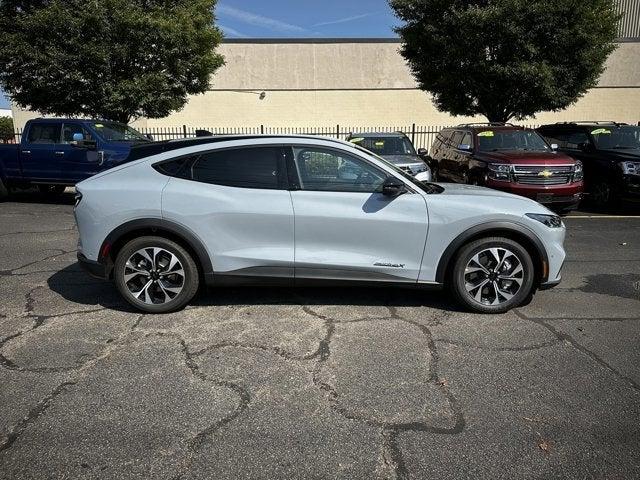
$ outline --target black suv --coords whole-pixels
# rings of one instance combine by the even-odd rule
[[[558,123],[539,127],[537,131],[549,141],[559,145],[559,150],[576,159],[582,161],[584,167],[585,185],[588,197],[595,207],[605,208],[622,199],[633,197],[640,198],[640,127],[616,122],[590,121],[586,122],[578,122]]]

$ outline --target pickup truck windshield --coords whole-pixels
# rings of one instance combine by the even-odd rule
[[[113,122],[93,122],[91,125],[105,141],[120,142],[149,142],[150,140],[139,132],[127,125]]]
[[[484,152],[499,151],[551,151],[550,147],[545,142],[540,135],[533,131],[521,130],[488,130],[477,133],[479,150]]]
[[[415,149],[408,138],[398,137],[366,137],[361,139],[355,138],[350,141],[378,155],[416,155]]]
[[[640,127],[630,126],[623,126],[621,127],[614,127],[594,128],[591,134],[598,150],[608,150],[640,149]]]

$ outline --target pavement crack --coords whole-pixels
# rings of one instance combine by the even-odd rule
[[[545,328],[559,340],[559,341],[568,343],[580,352],[590,358],[602,367],[608,370],[637,391],[640,391],[640,384],[633,379],[625,375],[616,369],[595,353],[584,346],[577,341],[570,335],[558,330],[545,319],[535,318],[529,317],[518,310],[513,310],[517,315],[524,320],[527,320]]]
[[[435,343],[441,343],[461,347],[475,349],[490,352],[516,352],[531,351],[551,347],[562,343],[562,340],[556,338],[547,342],[528,346],[514,347],[486,347],[474,345],[465,342],[446,339],[435,339]]]
[[[28,413],[18,424],[11,428],[6,436],[0,440],[0,453],[5,450],[11,447],[24,431],[41,416],[49,408],[56,397],[67,390],[68,387],[77,384],[74,382],[64,382],[56,387],[53,391],[28,412]]]
[[[398,432],[392,428],[383,428],[381,432],[382,438],[382,458],[383,464],[390,473],[391,475],[389,478],[393,480],[403,480],[408,478],[408,472],[401,452],[397,444],[397,438]]]

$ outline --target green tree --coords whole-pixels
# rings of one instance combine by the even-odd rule
[[[13,101],[23,107],[53,115],[98,117],[125,122],[137,117],[162,118],[183,107],[189,95],[203,93],[208,89],[210,76],[224,63],[223,57],[215,52],[223,34],[214,26],[214,9],[216,0],[3,0],[0,4],[0,83]]]
[[[14,130],[14,126],[12,118],[8,117],[0,117],[0,141],[5,143],[13,139],[15,134]]]
[[[609,54],[614,50],[619,18],[611,0],[390,0],[390,4],[403,23],[397,30],[403,42],[402,52],[421,89],[430,92],[438,109],[456,115],[474,116],[481,113],[491,121],[505,122],[512,118],[523,119],[541,111],[559,111],[574,103],[596,84]]]

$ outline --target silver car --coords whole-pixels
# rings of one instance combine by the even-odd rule
[[[365,149],[350,143],[316,137],[259,136],[251,137],[219,137],[158,143],[133,148],[129,162],[78,183],[75,215],[79,231],[79,262],[95,276],[113,280],[125,300],[142,311],[159,313],[177,310],[191,301],[201,285],[256,284],[302,285],[319,283],[416,286],[428,288],[449,287],[464,306],[474,311],[489,313],[504,312],[527,301],[536,290],[558,285],[565,254],[563,247],[565,228],[560,218],[532,200],[499,191],[464,185],[423,183]]]

